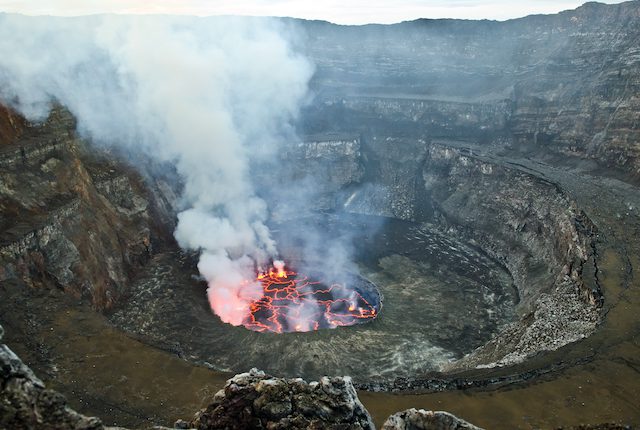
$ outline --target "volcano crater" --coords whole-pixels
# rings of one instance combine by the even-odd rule
[[[378,288],[385,309],[367,323],[325,330],[285,333],[257,332],[226,324],[212,313],[204,293],[207,287],[197,276],[195,257],[177,253],[159,253],[132,284],[129,295],[109,316],[114,324],[143,341],[175,353],[184,358],[222,371],[237,372],[253,367],[284,376],[315,378],[328,374],[350,374],[356,382],[371,389],[409,389],[397,380],[424,381],[471,370],[515,366],[510,373],[520,374],[518,366],[531,357],[590,336],[600,320],[601,291],[593,273],[595,225],[550,178],[558,172],[531,173],[528,168],[497,157],[478,155],[454,142],[431,142],[418,165],[402,164],[402,174],[352,183],[354,172],[341,176],[344,172],[359,169],[360,164],[349,161],[324,182],[318,179],[316,205],[293,217],[273,206],[274,220],[270,227],[283,258],[298,262],[303,273],[327,273],[318,269],[323,263],[305,257],[324,252],[326,260],[347,250],[355,264],[342,272],[355,274]],[[383,153],[384,139],[356,140],[349,140],[345,157],[363,153],[365,144],[374,152]],[[313,231],[323,231],[311,253],[305,251]],[[312,164],[300,162],[291,165],[313,175]],[[368,165],[394,164],[394,159],[373,161],[369,152]],[[424,141],[402,141],[420,151]],[[351,249],[334,248],[332,241],[352,244]],[[337,157],[341,154],[339,144],[332,144]]]
[[[390,381],[398,377],[413,377],[440,370],[488,341],[506,325],[514,321],[518,295],[508,270],[477,247],[454,240],[426,225],[374,216],[328,214],[287,222],[285,236],[283,226],[273,226],[285,255],[302,255],[293,239],[306,231],[307,223],[319,224],[333,236],[338,237],[348,232],[359,246],[355,256],[360,274],[348,273],[345,277],[376,311],[375,318],[365,319],[367,323],[321,330],[255,330],[223,323],[210,309],[204,294],[205,285],[195,278],[195,263],[193,257],[182,254],[161,254],[155,257],[146,273],[133,284],[131,297],[111,315],[111,321],[145,342],[175,352],[182,357],[219,370],[234,372],[251,367],[258,367],[277,374],[316,378],[328,373],[349,374],[358,382]],[[296,267],[309,267],[309,263],[298,261]],[[309,277],[323,279],[319,273]]]

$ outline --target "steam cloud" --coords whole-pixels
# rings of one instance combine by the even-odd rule
[[[279,139],[292,133],[288,127],[306,96],[308,83],[313,70],[307,61],[293,52],[280,24],[266,19],[98,16],[80,19],[0,15],[0,100],[18,110],[32,121],[45,120],[54,100],[68,107],[77,118],[79,133],[97,143],[141,150],[160,160],[174,163],[184,182],[184,211],[179,214],[175,237],[183,248],[202,250],[198,268],[209,284],[208,294],[213,310],[226,322],[239,326],[250,303],[262,295],[259,283],[245,281],[255,277],[255,263],[260,265],[277,256],[276,246],[265,223],[268,215],[267,206],[254,192],[249,165],[250,159],[274,155]]]

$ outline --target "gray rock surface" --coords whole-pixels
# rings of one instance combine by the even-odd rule
[[[519,291],[521,320],[507,328],[486,345],[450,367],[505,365],[518,362],[542,350],[551,350],[586,337],[594,331],[600,319],[599,307],[601,298],[600,287],[589,271],[595,265],[595,236],[597,229],[566,192],[549,180],[532,174],[501,158],[485,156],[456,147],[454,143],[431,145],[422,174],[426,193],[433,209],[433,219],[451,234],[469,238],[502,262],[509,270]]]
[[[640,30],[640,2],[629,1],[614,5],[589,2],[576,9],[545,16],[538,15],[502,22],[424,19],[387,26],[348,27],[322,22],[310,22],[303,25],[308,35],[306,50],[318,66],[313,85],[318,88],[324,104],[316,106],[318,116],[307,122],[311,133],[328,124],[335,131],[350,132],[356,122],[358,130],[374,130],[390,134],[481,140],[507,148],[517,148],[539,154],[588,159],[638,174],[640,170],[638,115],[640,79],[638,37]]]
[[[483,430],[449,413],[441,411],[428,411],[421,409],[412,408],[395,414],[389,417],[383,425],[382,430]]]
[[[68,110],[56,106],[43,124],[23,124],[19,133],[15,132],[0,143],[0,282],[21,282],[28,286],[58,287],[87,300],[97,309],[109,309],[122,297],[133,274],[145,264],[156,246],[161,246],[172,230],[173,214],[168,215],[159,185],[161,177],[147,183],[120,159],[89,146],[75,132],[75,119]],[[0,111],[0,122],[16,123],[18,115],[2,107]]]
[[[253,368],[250,372],[237,375],[228,381],[224,389],[216,394],[212,403],[197,414],[190,425],[198,430],[259,428],[278,429],[374,429],[371,417],[359,400],[350,378],[346,377],[323,378],[318,382],[308,383],[301,379],[284,379],[271,377]]]

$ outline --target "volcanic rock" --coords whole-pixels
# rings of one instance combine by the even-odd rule
[[[422,409],[418,410],[413,408],[392,415],[388,418],[383,425],[382,430],[483,430],[449,413],[440,411],[427,411]]]
[[[19,282],[32,287],[57,287],[88,301],[97,309],[110,309],[126,291],[131,278],[148,260],[155,247],[162,246],[172,230],[174,215],[170,206],[171,194],[160,178],[147,182],[118,158],[94,148],[89,150],[87,142],[77,137],[75,119],[69,111],[59,106],[53,109],[48,119],[43,124],[31,124],[9,109],[0,106],[0,122],[5,130],[0,141],[0,282]]]
[[[350,377],[324,377],[318,382],[308,383],[301,379],[287,379],[275,378],[253,368],[250,372],[237,375],[229,380],[224,389],[216,394],[212,403],[196,415],[189,425],[200,430],[217,429],[236,429],[255,428],[278,429],[373,429],[374,425],[370,416],[358,398]]]
[[[614,5],[589,2],[578,8],[547,16],[536,15],[503,22],[419,19],[390,26],[351,27],[315,22],[304,25],[310,38],[307,47],[317,66],[314,85],[321,89],[322,101],[314,106],[314,118],[306,121],[311,131],[349,132],[356,128],[368,133],[478,141],[560,158],[579,157],[639,174],[638,129],[638,43],[640,8],[636,0]]]

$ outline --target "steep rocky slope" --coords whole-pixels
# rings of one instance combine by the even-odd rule
[[[637,176],[640,171],[638,121],[640,106],[640,2],[631,1],[615,5],[588,3],[576,9],[549,16],[534,16],[503,22],[446,20],[420,20],[389,26],[344,27],[321,22],[304,23],[308,38],[306,46],[319,66],[314,85],[325,103],[317,117],[307,126],[338,128],[357,122],[357,129],[391,130],[400,135],[464,138],[540,154],[596,160],[606,166],[616,166]]]
[[[4,126],[0,154],[0,283],[21,283],[31,286],[62,288],[89,301],[98,309],[108,309],[125,293],[130,279],[152,254],[154,246],[161,246],[169,237],[173,215],[166,212],[166,203],[160,201],[141,176],[129,167],[95,148],[91,148],[75,135],[75,120],[69,112],[59,107],[54,109],[46,122],[40,125],[30,125],[18,115],[4,108],[0,112],[0,119]]]

